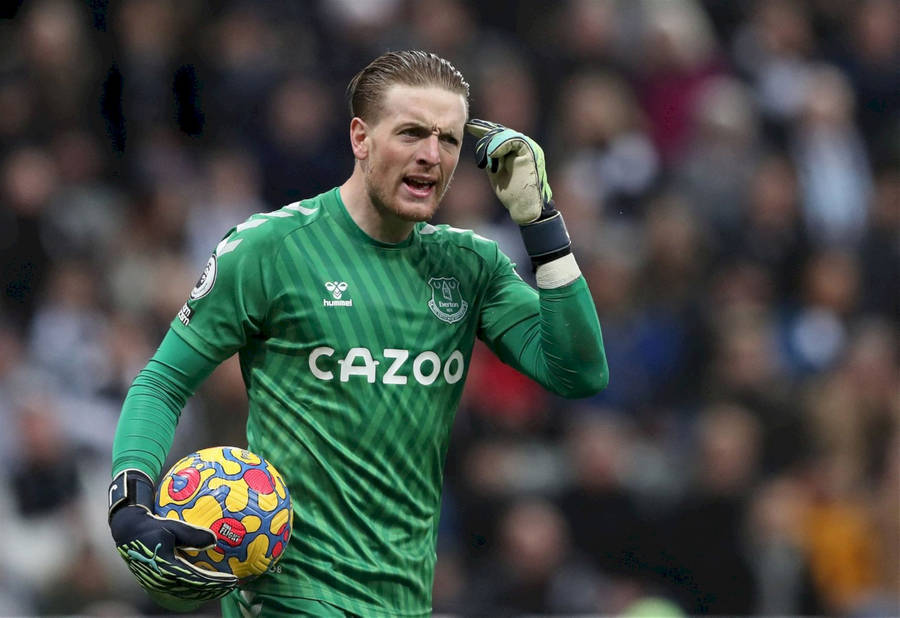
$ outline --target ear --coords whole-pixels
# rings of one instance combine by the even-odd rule
[[[369,146],[368,142],[369,128],[367,124],[359,117],[355,117],[351,120],[350,127],[350,138],[352,151],[355,158],[362,161],[368,157]]]

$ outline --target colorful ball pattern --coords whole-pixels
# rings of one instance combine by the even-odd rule
[[[290,496],[284,480],[271,463],[249,451],[234,447],[212,447],[190,454],[175,464],[162,479],[157,490],[155,510],[158,516],[180,520],[212,530],[218,539],[214,548],[199,551],[185,550],[180,552],[185,559],[201,568],[234,574],[243,583],[264,573],[278,562],[286,547],[291,533],[293,514]]]

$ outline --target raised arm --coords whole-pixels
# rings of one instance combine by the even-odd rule
[[[476,145],[476,163],[486,169],[491,186],[520,228],[524,244],[534,266],[538,289],[537,300],[503,268],[498,271],[495,293],[499,296],[516,295],[520,303],[537,305],[536,315],[511,325],[493,324],[484,332],[486,341],[502,360],[536,380],[549,390],[564,397],[587,397],[606,387],[609,375],[599,322],[589,290],[572,253],[570,240],[562,216],[555,207],[546,174],[543,151],[537,143],[522,133],[488,121],[472,120],[466,125],[469,132],[478,138]]]
[[[492,348],[501,360],[527,375],[555,394],[568,398],[582,398],[596,394],[608,385],[609,375],[600,326],[585,279],[581,277],[574,282],[563,287],[539,291],[539,316],[516,323],[496,340]]]

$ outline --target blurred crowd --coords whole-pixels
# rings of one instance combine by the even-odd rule
[[[610,388],[593,399],[570,402],[554,398],[477,346],[448,458],[434,593],[435,612],[460,615],[577,614],[689,615],[712,614],[900,616],[900,6],[898,0],[563,0],[321,0],[317,2],[203,2],[199,0],[28,0],[8,7],[0,24],[0,423],[0,518],[4,523],[4,559],[0,564],[0,615],[56,614],[117,615],[156,613],[114,551],[105,514],[112,439],[124,392],[153,352],[222,234],[254,212],[268,211],[342,183],[352,169],[344,88],[353,74],[386,49],[423,48],[449,58],[472,83],[471,115],[498,121],[533,136],[545,147],[551,184],[598,308],[611,372]],[[243,445],[246,398],[234,358],[216,370],[183,412],[171,458],[213,443]],[[494,237],[531,277],[517,233],[473,163],[469,140],[438,220]]]

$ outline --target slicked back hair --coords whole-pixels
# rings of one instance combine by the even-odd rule
[[[396,84],[425,87],[436,86],[463,95],[468,109],[469,85],[458,70],[448,61],[433,53],[417,50],[389,51],[375,59],[351,80],[347,89],[351,117],[358,117],[367,122],[376,122],[382,110],[382,102],[389,87]]]

